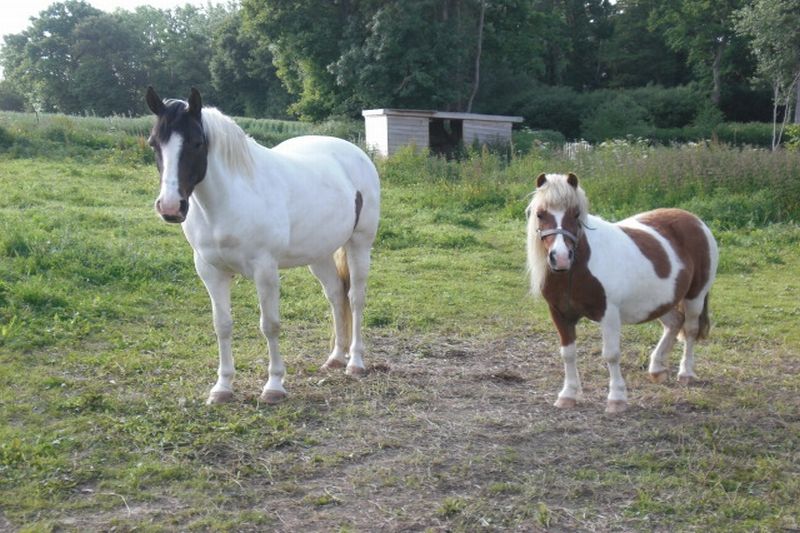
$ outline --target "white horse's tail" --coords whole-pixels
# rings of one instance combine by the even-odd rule
[[[343,289],[342,305],[340,306],[341,314],[338,318],[344,326],[345,336],[343,342],[345,349],[349,349],[352,338],[352,315],[349,296],[350,286],[350,273],[347,260],[347,256],[345,248],[341,246],[334,254],[334,259],[338,275],[342,283]]]

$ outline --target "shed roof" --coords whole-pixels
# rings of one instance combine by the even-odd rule
[[[523,121],[523,117],[519,116],[494,115],[457,112],[449,112],[429,110],[397,109],[382,108],[378,109],[363,110],[361,115],[365,117],[372,116],[396,116],[433,118],[455,120],[466,120],[519,123]]]

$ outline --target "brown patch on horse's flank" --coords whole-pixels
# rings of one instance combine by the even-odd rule
[[[362,209],[363,205],[363,199],[362,195],[360,191],[356,191],[355,202],[355,218],[354,229],[358,224],[360,217],[360,213]]]
[[[669,241],[684,264],[685,272],[679,273],[679,281],[683,275],[688,285],[678,293],[681,283],[676,283],[676,294],[679,299],[694,299],[699,295],[709,280],[711,263],[709,242],[703,229],[703,222],[694,215],[681,209],[670,208],[668,209],[659,209],[644,213],[636,217],[639,222],[653,228],[661,235]]]
[[[634,242],[645,257],[651,262],[658,277],[664,279],[669,278],[671,271],[671,266],[669,257],[660,242],[654,236],[643,230],[635,228],[620,226],[620,228]]]

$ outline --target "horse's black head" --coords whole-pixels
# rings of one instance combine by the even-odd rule
[[[162,101],[153,88],[149,87],[147,91],[146,100],[151,111],[158,117],[150,135],[149,142],[154,151],[161,180],[160,194],[155,203],[156,210],[165,221],[179,223],[184,221],[188,213],[189,199],[195,187],[204,179],[207,168],[208,144],[201,118],[202,103],[200,93],[192,87],[188,103],[176,100]]]

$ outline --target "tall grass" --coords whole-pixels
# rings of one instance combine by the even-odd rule
[[[611,143],[583,153],[573,160],[556,151],[540,150],[506,161],[504,157],[484,150],[458,162],[428,157],[426,152],[409,148],[380,163],[383,180],[405,184],[423,181],[434,184],[441,194],[411,200],[426,208],[435,205],[464,212],[491,206],[511,217],[522,217],[528,194],[533,191],[535,177],[541,172],[576,172],[586,190],[594,212],[613,220],[621,219],[637,212],[662,207],[681,207],[695,212],[718,230],[800,220],[800,154],[788,151],[772,152],[760,149],[742,149],[721,145],[694,145],[677,148],[639,146],[626,143]]]

